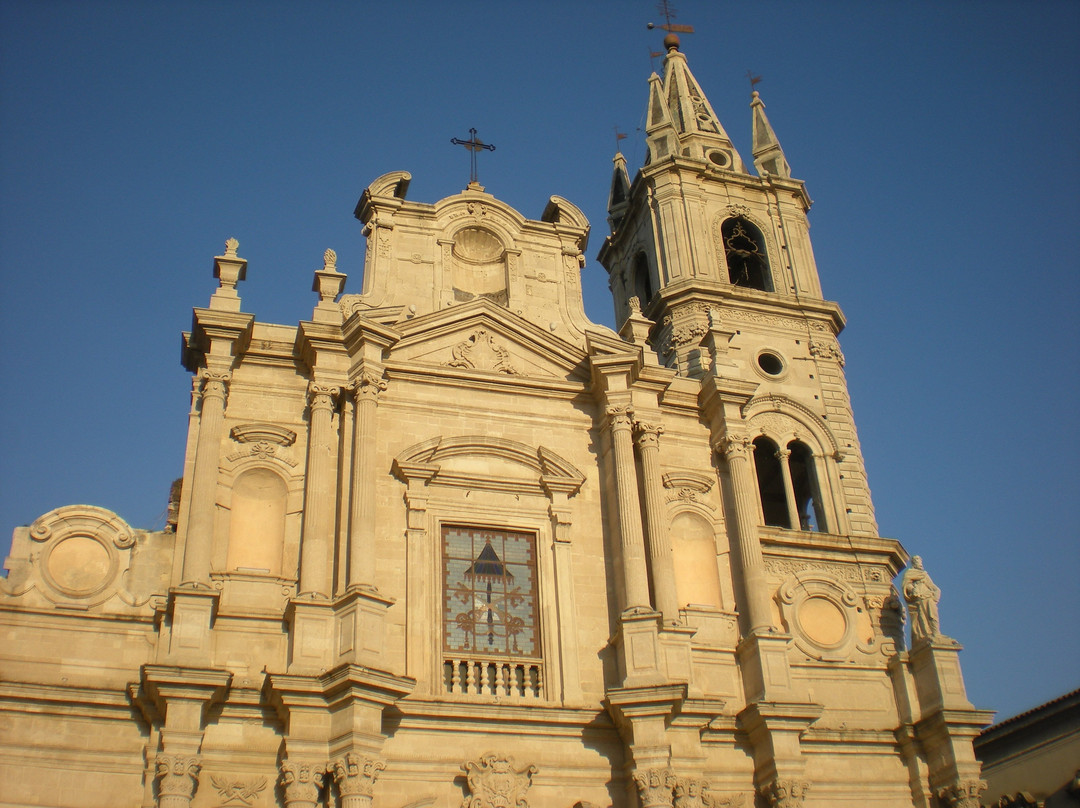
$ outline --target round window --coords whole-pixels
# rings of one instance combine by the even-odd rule
[[[713,151],[708,154],[708,159],[713,163],[721,167],[725,167],[729,165],[730,161],[728,154],[722,151]]]
[[[758,355],[757,359],[757,363],[760,369],[765,373],[771,376],[778,376],[784,371],[784,363],[780,356],[774,353],[766,351]]]

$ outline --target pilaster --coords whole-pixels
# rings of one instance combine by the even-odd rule
[[[307,470],[305,482],[305,505],[301,553],[299,596],[314,599],[327,599],[331,596],[332,564],[333,508],[335,491],[334,466],[332,462],[333,440],[332,419],[336,400],[341,391],[340,387],[311,381],[308,388],[309,404],[309,430]]]
[[[645,512],[647,527],[649,558],[656,609],[663,614],[665,625],[679,622],[679,615],[673,562],[659,460],[659,441],[664,427],[638,420],[634,422],[634,432],[641,460],[642,474],[642,485],[645,495]]]
[[[159,729],[160,747],[154,759],[158,808],[188,808],[198,788],[201,765],[201,748],[210,707],[226,698],[232,675],[227,671],[202,668],[156,665],[143,665],[138,686],[131,685],[135,702],[151,725]]]
[[[350,360],[350,388],[354,397],[352,465],[348,489],[350,500],[348,535],[348,572],[345,588],[377,592],[375,560],[376,533],[375,516],[375,490],[377,411],[380,394],[387,389],[383,361],[385,353],[400,338],[400,334],[392,329],[364,319],[356,313],[344,325],[344,337]]]
[[[950,808],[978,808],[980,794],[987,786],[980,778],[981,766],[975,757],[972,742],[982,728],[992,723],[993,711],[975,709],[967,699],[959,662],[960,645],[953,639],[939,635],[934,637],[915,641],[908,656],[918,702],[920,716],[914,727],[915,735],[929,763],[929,784],[931,793]]]

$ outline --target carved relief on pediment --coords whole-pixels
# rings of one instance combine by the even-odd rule
[[[446,362],[445,366],[479,370],[485,370],[512,375],[520,375],[515,367],[508,350],[496,341],[494,337],[487,329],[479,328],[474,331],[463,341],[452,348],[452,359]]]

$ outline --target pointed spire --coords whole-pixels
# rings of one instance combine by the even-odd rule
[[[646,163],[673,155],[708,161],[719,168],[746,173],[746,168],[700,86],[687,65],[686,57],[680,52],[678,37],[671,35],[665,38],[666,53],[663,80],[654,73],[650,78],[650,94],[646,128],[648,149]]]
[[[609,225],[613,233],[617,231],[624,217],[630,194],[630,183],[627,171],[625,157],[618,151],[613,159],[614,166],[607,207]]]
[[[765,113],[765,106],[757,91],[753,91],[751,104],[753,121],[752,144],[754,163],[760,175],[770,175],[786,178],[791,178],[791,170],[782,149]]]

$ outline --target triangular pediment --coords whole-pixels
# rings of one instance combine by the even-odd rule
[[[505,308],[486,300],[477,300],[397,324],[403,335],[388,360],[397,365],[407,364],[415,367],[509,379],[546,379],[587,383],[589,379],[583,350]]]

